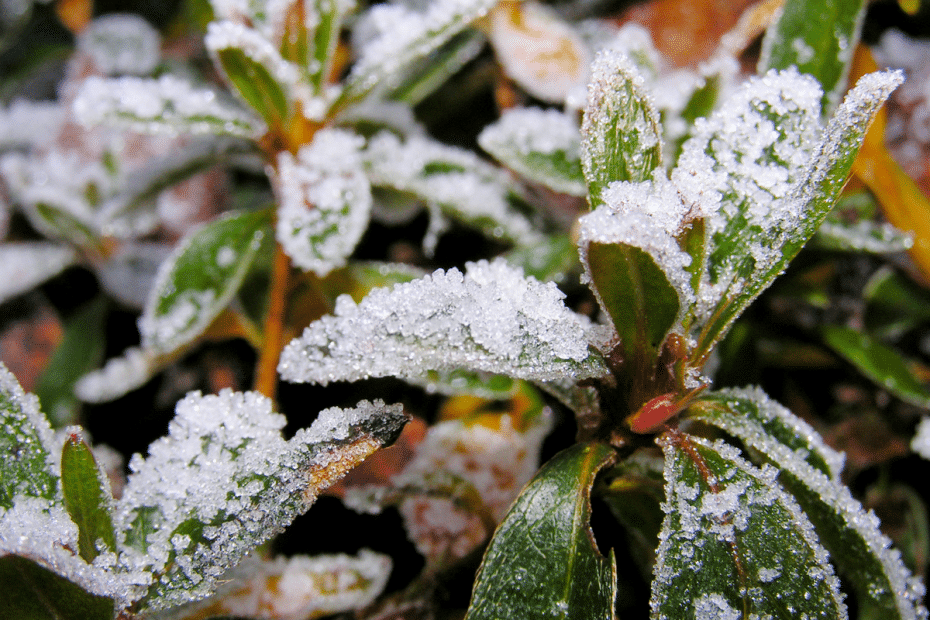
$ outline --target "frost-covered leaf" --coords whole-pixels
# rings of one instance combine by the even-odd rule
[[[0,609],[5,617],[27,620],[112,620],[114,613],[113,600],[91,594],[81,587],[25,558],[9,555],[0,558],[0,582],[3,586],[0,590]]]
[[[59,131],[66,117],[66,107],[57,102],[35,101],[24,99],[16,99],[8,106],[0,106],[0,151],[49,143]]]
[[[119,559],[122,568],[133,571],[144,570],[156,576],[142,599],[142,608],[161,609],[205,597],[214,591],[219,577],[252,550],[309,508],[319,493],[384,444],[392,442],[407,419],[400,407],[362,401],[355,409],[332,408],[321,412],[313,425],[286,441],[280,434],[287,420],[271,411],[271,401],[257,393],[236,393],[226,390],[215,396],[190,395],[179,403],[167,436],[151,444],[146,459],[137,454],[130,462],[131,474],[115,514],[118,542],[124,550]]]
[[[761,470],[744,461],[734,447],[679,434],[662,437],[666,463],[666,500],[663,506],[665,513],[654,572],[651,603],[652,618],[723,618],[735,620],[744,617],[801,618],[847,618],[847,612],[827,553],[818,542],[810,522],[793,499],[777,485],[778,469],[765,465]]]
[[[767,418],[789,420],[782,408],[757,391],[734,390],[723,393],[708,410],[699,404],[697,415],[735,435],[754,451],[779,468],[779,482],[794,496],[814,525],[821,541],[829,550],[840,571],[855,586],[861,617],[890,618],[905,620],[925,619],[928,613],[921,603],[925,590],[919,579],[913,577],[902,562],[900,552],[891,549],[891,542],[879,529],[879,521],[873,513],[866,511],[845,486],[834,477],[825,473],[810,449],[822,452],[817,446],[823,441],[816,435],[810,435],[810,448],[804,446],[804,436],[811,432],[807,425],[799,425],[799,434],[792,438],[784,432],[772,432],[758,424],[759,417],[746,419],[744,414],[758,412],[763,420]],[[730,413],[716,405],[733,403],[736,410]],[[835,471],[835,465],[830,465],[831,472]]]
[[[565,618],[579,610],[590,618],[613,618],[616,601],[617,576],[614,557],[604,558],[594,546],[590,525],[590,490],[597,472],[614,459],[613,449],[604,444],[578,444],[556,456],[545,465],[522,492],[498,529],[486,553],[477,577],[467,620],[511,618]]]
[[[572,92],[582,87],[587,82],[590,62],[590,53],[580,34],[551,8],[533,0],[526,0],[522,2],[499,2],[490,15],[488,35],[499,63],[506,74],[531,95],[543,101],[562,104]]]
[[[287,13],[285,28],[281,41],[282,57],[300,67],[306,68],[308,80],[318,94],[322,91],[330,74],[336,47],[338,42],[344,16],[351,4],[341,0],[314,0],[308,4],[302,1],[293,2]]]
[[[161,38],[157,30],[140,16],[128,13],[112,13],[94,19],[81,34],[78,41],[78,51],[89,56],[95,68],[105,75],[147,75],[153,72],[160,61],[160,52]]]
[[[389,95],[390,99],[414,106],[420,103],[446,82],[469,62],[479,55],[486,43],[484,36],[477,32],[466,30],[455,35],[448,42],[420,60],[414,62],[404,73],[397,86],[391,89]]]
[[[175,252],[162,266],[139,323],[143,348],[156,353],[168,353],[176,350],[194,340],[226,306],[235,294],[256,255],[264,237],[269,234],[270,214],[266,211],[228,214],[198,229],[181,242]]]
[[[577,122],[570,115],[554,110],[545,110],[537,108],[512,108],[503,112],[499,121],[485,128],[477,138],[480,146],[499,161],[528,179],[560,192],[576,196],[586,196],[587,187],[581,165],[580,151],[581,137]]]
[[[531,276],[541,281],[553,281],[557,283],[563,283],[579,264],[577,248],[568,235],[548,236],[536,243],[521,245],[503,255],[506,260],[513,265],[521,268],[527,276]]]
[[[845,89],[853,54],[858,43],[865,12],[865,0],[787,0],[781,7],[776,23],[767,30],[759,63],[760,73],[772,69],[786,69],[793,66],[803,73],[814,76],[823,87],[823,107],[825,114],[833,109]]]
[[[903,252],[913,247],[913,235],[903,232],[888,223],[877,223],[869,221],[861,221],[850,224],[829,219],[819,228],[813,240],[817,247],[828,250],[882,254]]]
[[[43,283],[77,261],[77,254],[72,247],[46,242],[7,242],[0,245],[0,303],[7,301]]]
[[[391,558],[363,548],[356,557],[343,554],[336,555],[278,557],[271,560],[247,560],[224,576],[225,583],[218,594],[203,601],[181,608],[179,615],[183,617],[211,618],[221,615],[245,618],[265,618],[277,620],[305,620],[360,609],[370,604],[384,589],[391,571]]]
[[[588,187],[590,207],[594,209],[604,203],[603,193],[610,183],[616,181],[642,182],[649,179],[662,160],[662,142],[659,118],[648,95],[644,91],[644,80],[630,60],[619,52],[604,50],[594,61],[586,106],[582,122],[581,160]]]
[[[76,381],[74,388],[76,396],[86,403],[100,403],[114,400],[145,384],[161,369],[162,363],[153,352],[137,347],[129,347],[120,356],[109,359],[103,368],[85,374]]]
[[[835,325],[823,326],[822,333],[826,344],[876,384],[897,397],[916,406],[926,408],[930,407],[930,388],[914,374],[903,356],[895,350],[876,340],[868,334],[851,328]]]
[[[372,205],[371,190],[364,171],[360,150],[364,143],[361,137],[343,130],[325,129],[316,133],[312,142],[308,145],[301,147],[296,157],[284,151],[278,157],[277,189],[280,202],[276,227],[276,238],[296,266],[323,276],[335,268],[343,266],[367,227]]]
[[[108,79],[92,76],[83,82],[74,103],[74,112],[79,122],[87,126],[106,124],[123,126],[139,132],[174,135],[180,133],[196,133],[225,134],[252,139],[264,131],[263,124],[256,116],[232,102],[226,101],[214,90],[196,86],[181,78],[167,74],[157,78],[124,77]]]
[[[539,240],[539,235],[526,217],[512,206],[509,198],[517,191],[505,173],[477,157],[474,153],[459,148],[448,146],[424,137],[412,136],[405,141],[392,134],[381,133],[370,140],[365,155],[366,165],[372,184],[410,193],[431,204],[450,217],[477,228],[489,236],[523,244]]]
[[[326,383],[377,376],[395,376],[422,382],[429,371],[445,372],[461,368],[536,380],[594,377],[604,373],[603,361],[588,344],[586,325],[563,304],[564,295],[551,283],[542,284],[502,261],[469,263],[464,275],[456,269],[440,270],[419,280],[373,291],[358,305],[347,296],[338,298],[335,315],[321,318],[285,348],[278,370],[287,381]]]
[[[344,84],[344,88],[334,105],[338,109],[362,98],[376,87],[389,87],[396,82],[398,75],[413,62],[435,51],[475,20],[481,17],[496,4],[496,0],[437,0],[421,5],[421,11],[409,8],[401,3],[380,4],[373,6],[362,18],[363,27],[368,33],[367,40],[362,41],[358,58]]]
[[[79,378],[99,366],[103,359],[106,345],[104,334],[108,307],[105,299],[101,297],[81,308],[65,322],[63,337],[37,380],[34,392],[39,399],[43,410],[54,427],[61,427],[75,422],[80,404],[74,392],[74,387]]]
[[[60,502],[61,498],[58,483],[58,475],[53,466],[54,460],[51,453],[53,446],[52,432],[49,423],[39,410],[36,397],[25,393],[13,375],[0,362],[0,419],[4,431],[0,436],[0,526],[4,509],[11,509],[19,498],[39,498],[52,502]]]
[[[348,294],[358,303],[373,289],[381,287],[389,287],[399,283],[408,282],[424,276],[426,272],[416,267],[401,263],[389,263],[369,261],[352,261],[344,267],[334,270],[325,278],[320,281],[320,288],[334,303],[340,294]]]
[[[78,528],[79,555],[90,564],[101,552],[116,552],[115,534],[111,514],[113,501],[105,473],[99,469],[91,449],[77,432],[72,432],[65,441],[61,457],[61,483],[65,506],[69,515]]]

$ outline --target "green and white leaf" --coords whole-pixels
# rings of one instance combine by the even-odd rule
[[[816,434],[804,439],[811,429],[804,424],[797,424],[800,432],[794,438],[789,435],[790,426],[782,424],[780,429],[767,422],[759,424],[767,419],[791,421],[788,413],[757,390],[730,390],[711,400],[709,408],[698,403],[696,416],[733,434],[779,469],[779,482],[794,496],[816,528],[817,534],[841,572],[855,587],[860,616],[901,620],[925,619],[928,613],[921,603],[925,589],[920,580],[912,576],[902,561],[900,552],[891,548],[891,540],[880,531],[878,519],[871,511],[867,512],[840,481],[824,472],[817,459],[810,458],[823,442]],[[735,403],[735,411],[727,410]]]
[[[175,135],[183,133],[206,134],[221,134],[253,139],[266,131],[263,122],[249,111],[231,101],[227,101],[214,90],[197,86],[182,78],[167,74],[157,78],[122,77],[109,79],[92,76],[83,82],[74,103],[74,112],[79,122],[90,127],[103,124],[120,126],[144,133]]]
[[[577,122],[569,115],[552,109],[546,110],[535,108],[511,108],[503,113],[499,120],[485,128],[478,137],[479,145],[501,163],[532,181],[539,183],[556,191],[576,196],[586,196],[587,186],[582,170],[580,153],[581,136]]]
[[[303,10],[307,13],[303,24],[298,24],[297,27],[303,26],[307,35],[307,54],[298,53],[294,58],[282,53],[285,58],[306,69],[308,74],[307,78],[317,94],[321,94],[329,77],[345,14],[352,5],[342,0],[313,0],[309,6],[305,5]],[[294,38],[286,30],[282,39],[282,47],[289,45],[288,41]]]
[[[78,528],[78,544],[79,554],[89,564],[102,552],[116,552],[115,534],[112,519],[113,500],[106,475],[99,467],[90,448],[77,431],[71,433],[64,443],[61,459],[61,483],[65,506],[69,515]]]
[[[0,106],[0,152],[12,149],[22,149],[51,143],[59,132],[67,116],[67,107],[61,103],[48,101],[36,101],[25,99],[16,99],[8,105]]]
[[[276,183],[279,205],[276,228],[276,238],[296,266],[323,276],[346,263],[368,225],[372,204],[371,189],[364,170],[361,152],[364,142],[362,138],[345,130],[325,129],[316,133],[312,142],[300,148],[296,157],[284,151],[279,156]]]
[[[7,301],[40,285],[76,262],[79,257],[72,247],[49,242],[4,242],[0,247],[0,303]]]
[[[278,371],[285,380],[326,384],[332,381],[350,381],[371,377],[395,376],[422,383],[431,371],[445,373],[459,369],[484,372],[540,381],[601,376],[605,371],[601,356],[588,345],[587,325],[563,304],[564,295],[551,283],[540,283],[500,260],[467,264],[465,275],[455,269],[437,271],[421,279],[384,289],[375,289],[357,305],[347,295],[338,298],[335,313],[314,323],[284,349]]]
[[[149,75],[156,69],[161,59],[161,37],[158,31],[141,16],[129,13],[117,13],[100,16],[94,19],[81,34],[78,40],[78,50],[89,58],[94,68],[105,76],[124,75]]]
[[[413,136],[404,141],[392,134],[383,132],[372,138],[365,153],[366,167],[372,184],[413,194],[451,218],[477,228],[490,237],[526,245],[538,240],[540,236],[527,218],[511,204],[511,198],[519,191],[504,172],[482,160],[470,151],[445,145],[425,137]]]
[[[417,105],[438,89],[469,62],[478,56],[486,45],[486,39],[481,33],[471,30],[465,30],[455,35],[446,43],[428,55],[414,62],[404,71],[396,86],[392,88],[388,95],[390,99],[413,106]]]
[[[81,400],[87,403],[100,403],[112,401],[142,386],[151,379],[168,363],[168,359],[150,350],[138,347],[129,347],[118,357],[110,358],[102,368],[86,373],[77,380],[74,386],[75,395]]]
[[[531,276],[541,281],[553,281],[557,283],[562,283],[566,281],[570,274],[574,273],[579,264],[578,251],[570,237],[566,235],[554,235],[543,238],[540,242],[518,246],[503,255],[506,260],[513,265],[522,269],[526,275]]]
[[[237,564],[245,555],[309,508],[320,491],[336,481],[375,450],[396,438],[407,419],[400,406],[361,401],[355,409],[330,408],[321,412],[311,428],[301,430],[289,441],[280,434],[287,420],[271,410],[271,401],[256,392],[236,393],[226,390],[213,397],[192,393],[178,404],[168,435],[150,445],[146,459],[137,454],[130,462],[131,475],[116,509],[115,524],[120,548],[119,569],[152,573],[154,581],[143,586],[142,609],[159,610],[202,598],[213,592],[223,571]]]
[[[769,27],[763,40],[762,52],[759,63],[760,73],[773,69],[787,69],[793,66],[803,73],[811,75],[817,79],[824,89],[823,102],[824,114],[829,113],[836,105],[845,89],[854,52],[858,44],[865,15],[865,0],[786,0],[779,11],[776,23]]]
[[[827,553],[818,541],[812,525],[793,498],[777,484],[778,471],[773,467],[756,468],[739,456],[739,451],[721,441],[714,443],[688,435],[663,436],[662,445],[665,456],[666,500],[662,507],[666,514],[659,537],[651,600],[653,619],[771,617],[847,618],[847,612]]]
[[[899,253],[910,249],[914,242],[912,235],[902,231],[887,223],[879,223],[865,220],[849,224],[829,217],[818,230],[812,241],[817,247],[828,250],[880,254]]]
[[[662,162],[662,132],[658,116],[651,99],[644,89],[644,79],[630,60],[620,52],[608,49],[601,52],[592,64],[592,76],[588,92],[588,99],[582,122],[581,161],[588,187],[590,205],[593,210],[604,203],[603,192],[612,181],[642,182],[651,178],[653,172]]]
[[[603,557],[594,545],[590,524],[590,490],[597,472],[614,460],[614,450],[606,444],[577,444],[547,462],[520,495],[499,527],[485,555],[478,574],[466,620],[495,620],[503,618],[575,618],[580,610],[589,618],[614,618],[617,592],[617,573],[613,553],[607,558]]]
[[[161,267],[145,308],[139,320],[142,348],[156,354],[170,353],[188,344],[199,336],[229,303],[241,284],[263,241],[270,233],[270,213],[265,211],[228,214],[194,231],[183,240],[173,254]]]

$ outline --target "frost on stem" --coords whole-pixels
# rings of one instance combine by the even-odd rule
[[[542,284],[502,261],[469,263],[464,274],[455,269],[439,270],[419,280],[386,289],[375,289],[357,305],[345,294],[337,300],[335,315],[323,317],[287,346],[282,355],[279,371],[285,380],[326,384],[332,381],[356,380],[368,377],[395,376],[423,383],[428,371],[446,371],[461,368],[536,380],[594,377],[603,373],[602,361],[589,349],[587,330],[581,319],[562,304],[563,294],[551,283]]]

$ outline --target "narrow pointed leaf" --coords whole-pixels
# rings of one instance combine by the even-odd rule
[[[234,393],[226,389],[217,396],[190,395],[180,402],[168,435],[152,444],[145,459],[138,455],[130,462],[131,473],[115,517],[119,543],[142,553],[136,560],[140,567],[159,576],[144,595],[143,608],[162,609],[201,598],[213,592],[223,571],[235,565],[248,553],[309,508],[320,491],[327,487],[380,447],[393,441],[407,420],[400,407],[362,401],[355,409],[332,408],[321,412],[314,424],[286,441],[281,434],[286,419],[271,411],[271,401],[257,393]]]
[[[309,56],[301,62],[300,59],[287,59],[301,66],[307,66],[309,70],[309,82],[314,85],[317,92],[322,92],[330,73],[337,43],[339,39],[343,16],[342,12],[348,4],[335,0],[315,0],[302,10],[311,10],[318,17],[308,47]],[[304,6],[304,2],[294,2],[294,6]]]
[[[922,322],[930,319],[930,292],[905,276],[888,267],[877,271],[867,284],[863,294],[867,302],[865,318],[866,327],[872,333],[897,337]]]
[[[851,224],[828,218],[818,230],[812,241],[818,248],[835,251],[856,252],[879,254],[886,254],[903,252],[910,249],[913,245],[913,237],[886,223],[878,223],[866,220]]]
[[[114,602],[110,599],[90,594],[79,586],[25,558],[9,555],[0,558],[0,602],[0,609],[4,617],[25,620],[111,620],[114,616]]]
[[[814,76],[824,88],[823,107],[825,112],[831,111],[845,89],[854,50],[858,44],[865,11],[865,0],[787,0],[783,4],[776,23],[769,28],[764,39],[762,55],[760,62],[760,73],[772,69],[786,69],[793,66],[803,73]]]
[[[779,468],[779,482],[794,496],[816,528],[817,534],[841,572],[855,587],[861,617],[888,618],[898,620],[914,620],[928,617],[921,602],[924,592],[923,584],[907,570],[898,551],[891,549],[891,541],[880,531],[877,517],[864,509],[845,486],[832,475],[828,475],[812,456],[817,451],[822,452],[822,440],[803,423],[798,424],[799,432],[793,437],[763,421],[767,419],[789,421],[793,416],[758,392],[733,390],[715,397],[709,408],[699,403],[695,412],[698,417],[735,435],[749,447]],[[813,449],[809,451],[802,446],[806,441]]]
[[[485,38],[477,31],[466,30],[457,34],[441,47],[422,59],[413,63],[395,88],[390,91],[389,98],[415,107],[444,84],[470,61],[477,57],[484,48],[486,43]]]
[[[582,168],[580,152],[581,136],[576,119],[555,110],[544,110],[536,108],[512,108],[503,113],[500,120],[484,129],[478,137],[479,145],[500,162],[526,178],[556,191],[576,196],[586,196],[587,186]]]
[[[500,260],[469,264],[464,275],[456,269],[439,270],[424,278],[387,289],[375,289],[358,305],[345,295],[337,301],[335,315],[321,318],[285,347],[278,370],[285,380],[326,384],[332,381],[351,381],[368,377],[395,376],[422,383],[430,371],[448,372],[459,368],[537,380],[549,380],[598,376],[604,372],[603,360],[588,344],[586,328],[579,318],[562,304],[563,295],[552,283],[542,284]]]
[[[143,348],[155,352],[165,353],[174,351],[188,344],[202,333],[210,323],[226,306],[235,294],[257,253],[264,238],[270,235],[270,215],[267,211],[228,214],[190,234],[161,268],[139,323]]]
[[[61,244],[45,242],[4,242],[0,247],[0,303],[5,302],[41,284],[77,261],[77,255],[73,248]]]
[[[927,385],[918,379],[909,367],[907,361],[900,353],[876,340],[868,334],[844,326],[828,325],[821,330],[826,344],[876,384],[901,399],[916,406],[926,408],[930,407],[930,390]]]
[[[666,460],[666,516],[663,523],[655,568],[651,604],[653,618],[708,618],[773,617],[846,618],[846,609],[826,551],[818,543],[811,525],[794,500],[776,482],[778,471],[770,467],[759,469],[742,459],[736,449],[722,442],[712,444],[701,439],[679,434],[664,436],[662,442]]]
[[[588,100],[582,123],[581,161],[588,186],[590,207],[594,209],[603,203],[602,193],[609,183],[616,181],[642,182],[649,179],[662,160],[661,129],[658,116],[650,99],[643,89],[643,79],[629,59],[618,52],[606,51],[600,54],[593,64]]]
[[[614,460],[613,448],[603,444],[579,444],[559,454],[544,466],[522,492],[497,530],[480,568],[466,620],[493,620],[515,618],[574,618],[582,610],[586,618],[614,618],[617,578],[613,554],[606,558],[595,548],[590,527],[590,488],[598,471]]]
[[[78,434],[72,434],[64,443],[61,465],[61,482],[65,505],[69,515],[78,528],[79,555],[89,564],[102,551],[116,552],[115,534],[111,514],[112,499],[106,477],[99,469],[90,448]],[[98,549],[98,541],[102,541],[104,549]]]

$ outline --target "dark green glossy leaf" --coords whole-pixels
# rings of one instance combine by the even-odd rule
[[[60,427],[75,423],[80,404],[74,393],[74,385],[83,375],[100,366],[105,350],[104,328],[108,307],[106,300],[100,297],[79,309],[65,324],[63,337],[39,378],[34,391],[53,426]]]
[[[629,60],[620,53],[607,53],[596,60],[592,68],[593,76],[589,88],[589,96],[582,123],[581,161],[588,187],[591,210],[603,203],[601,196],[604,189],[613,181],[641,182],[649,179],[662,160],[662,143],[659,119],[650,99],[642,90],[643,79]]]
[[[837,353],[853,365],[867,377],[879,386],[905,401],[920,407],[930,407],[930,389],[916,377],[910,369],[906,360],[895,350],[882,344],[867,334],[843,326],[825,326],[822,331],[825,342]]]
[[[224,48],[216,51],[217,57],[229,80],[246,102],[272,127],[281,126],[290,116],[290,105],[285,89],[262,64],[247,56],[245,52],[237,48]]]
[[[815,538],[809,522],[789,495],[777,485],[774,469],[758,469],[740,457],[736,449],[722,442],[714,443],[677,433],[663,436],[662,443],[666,459],[666,510],[657,556],[651,603],[653,618],[837,618],[846,616],[838,581],[824,551]]]
[[[110,512],[112,501],[106,476],[100,471],[90,448],[79,435],[73,434],[64,442],[61,464],[61,474],[62,490],[67,511],[72,520],[78,527],[79,555],[90,564],[98,554],[97,541],[102,540],[107,551],[116,552],[115,534]]]
[[[0,616],[13,620],[111,620],[114,615],[114,602],[110,599],[93,595],[76,585],[25,558],[9,555],[0,558]]]
[[[785,0],[776,23],[769,28],[763,43],[763,51],[760,63],[760,73],[772,68],[781,69],[796,66],[800,71],[815,76],[824,89],[823,108],[825,114],[832,110],[845,88],[854,50],[858,44],[865,6],[864,0]]]
[[[162,266],[140,321],[143,346],[147,350],[163,353],[173,352],[194,340],[227,305],[237,291],[260,247],[264,237],[271,236],[270,224],[271,214],[267,211],[228,214],[200,228],[182,241],[178,249]]]
[[[855,588],[861,617],[912,620],[923,617],[926,612],[920,604],[924,588],[909,572],[901,560],[900,553],[890,548],[891,542],[879,529],[879,523],[874,514],[866,512],[837,477],[826,474],[811,456],[815,451],[821,451],[822,441],[806,424],[797,421],[798,433],[794,437],[779,429],[771,433],[755,420],[745,416],[755,410],[763,419],[770,416],[790,423],[790,414],[761,394],[748,391],[732,391],[722,395],[709,409],[699,403],[696,415],[707,422],[721,427],[735,435],[751,449],[779,469],[779,482],[793,495],[815,527],[819,539],[831,554],[831,559]],[[728,412],[719,405],[739,402],[734,412]]]
[[[52,442],[52,433],[48,422],[38,409],[38,403],[35,397],[25,393],[13,375],[0,362],[0,421],[3,431],[0,435],[0,508],[11,509],[17,496],[38,497],[53,501],[60,500],[57,475],[52,470],[49,447]]]
[[[605,559],[594,546],[589,524],[590,516],[589,492],[596,474],[614,459],[613,448],[603,444],[578,444],[556,456],[541,469],[520,495],[495,534],[480,568],[466,620],[498,620],[532,618],[586,618],[613,618],[616,593],[616,568],[613,555]]]

